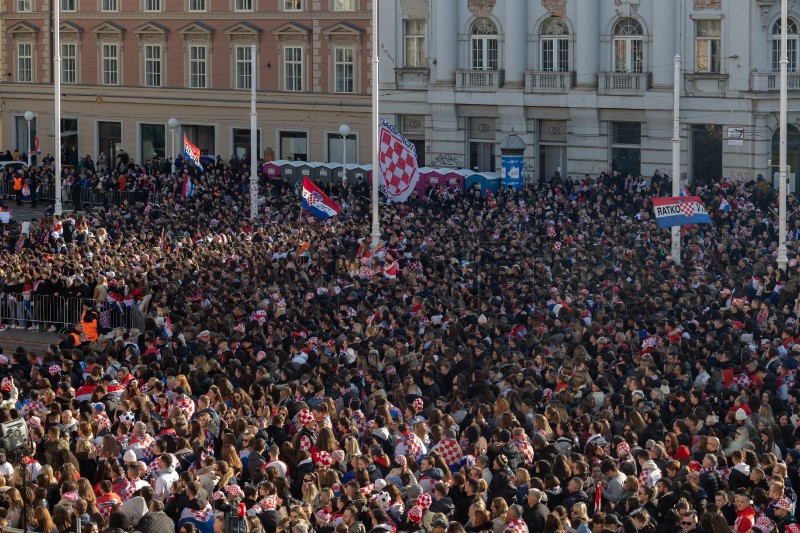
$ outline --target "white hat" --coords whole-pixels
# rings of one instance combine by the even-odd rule
[[[747,419],[747,414],[744,409],[740,408],[735,412],[735,420],[738,421],[743,421]]]
[[[478,324],[486,324],[488,321],[487,317],[483,314],[481,314],[478,318]]]
[[[133,450],[130,450],[126,451],[123,457],[123,461],[126,463],[132,463],[137,462],[137,457],[134,451]]]

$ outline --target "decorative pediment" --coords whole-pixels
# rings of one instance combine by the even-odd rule
[[[230,36],[237,35],[257,37],[262,31],[261,29],[249,23],[245,22],[240,22],[224,30],[226,34]]]
[[[149,21],[137,27],[132,30],[138,35],[152,35],[165,36],[169,31],[169,29],[153,21]]]
[[[121,26],[113,22],[106,21],[91,29],[93,30],[91,31],[96,34],[98,37],[102,35],[112,36],[120,38],[122,37],[126,30]]]
[[[32,24],[26,21],[22,21],[14,25],[7,29],[7,32],[13,35],[17,36],[21,36],[27,34],[35,34],[38,32],[38,28]]]
[[[214,31],[214,29],[200,22],[194,22],[190,24],[179,29],[178,32],[186,38],[189,37],[197,37],[208,38],[210,39]]]
[[[329,37],[358,37],[366,31],[357,25],[343,21],[322,30],[322,33]]]
[[[272,32],[278,41],[306,41],[312,29],[296,22],[290,22],[272,30]]]
[[[80,35],[83,31],[82,27],[70,21],[60,22],[60,33],[62,36],[71,34]]]

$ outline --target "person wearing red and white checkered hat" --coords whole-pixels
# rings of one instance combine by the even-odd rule
[[[306,409],[301,409],[297,416],[297,422],[300,427],[300,429],[295,437],[294,443],[295,442],[297,449],[310,452],[316,441],[316,434],[313,429],[315,421],[314,417],[310,410]]]

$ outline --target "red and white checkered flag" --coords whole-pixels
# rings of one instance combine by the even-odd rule
[[[419,179],[419,173],[417,163],[416,150],[413,144],[402,136],[392,124],[383,119],[381,123],[380,134],[380,142],[379,163],[381,175],[380,187],[390,202],[405,202],[414,189]]]

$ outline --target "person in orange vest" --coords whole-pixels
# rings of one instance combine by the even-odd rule
[[[81,323],[83,326],[83,332],[89,342],[93,342],[97,340],[99,336],[99,317],[88,301],[84,301],[83,306],[83,310],[81,318]]]
[[[13,177],[13,187],[16,198],[16,202],[17,206],[22,205],[22,199],[23,179],[21,175],[18,174]]]

